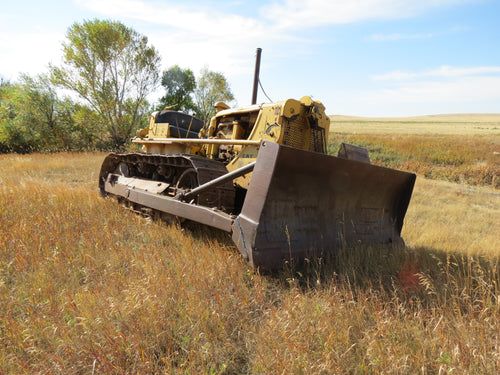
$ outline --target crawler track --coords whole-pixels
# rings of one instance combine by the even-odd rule
[[[182,154],[174,155],[131,153],[120,154],[112,153],[107,156],[103,162],[99,177],[99,187],[102,195],[108,195],[104,188],[106,180],[110,174],[146,180],[153,182],[163,183],[167,187],[159,194],[175,198],[180,193],[185,193],[228,172],[223,163],[198,156]],[[230,214],[234,208],[235,190],[231,182],[211,190],[201,193],[196,200],[196,204],[212,208],[216,208]]]

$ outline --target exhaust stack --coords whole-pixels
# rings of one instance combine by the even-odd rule
[[[258,87],[259,79],[260,66],[261,54],[262,50],[261,48],[257,48],[256,53],[256,60],[254,78],[252,100],[251,105],[256,104],[257,100]]]

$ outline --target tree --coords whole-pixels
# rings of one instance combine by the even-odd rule
[[[7,82],[3,82],[0,86],[0,152],[15,152],[24,153],[29,152],[33,149],[34,143],[34,133],[31,128],[24,126],[20,118],[19,114],[21,114],[25,95],[21,84]]]
[[[97,112],[105,125],[113,146],[120,148],[127,142],[142,120],[147,108],[146,96],[157,87],[159,80],[159,73],[158,69],[160,57],[153,46],[148,46],[148,38],[118,22],[114,22],[107,20],[86,21],[82,24],[75,23],[68,30],[66,35],[68,42],[63,44],[63,63],[61,67],[50,66],[52,81],[61,87],[74,91]]]
[[[4,85],[0,88],[1,103],[0,108],[0,141],[2,152],[10,151],[23,153],[37,151],[53,151],[74,149],[75,140],[79,138],[76,133],[73,118],[73,111],[74,105],[70,99],[60,100],[47,77],[43,75],[33,78],[27,75],[22,75],[20,83]]]
[[[219,101],[230,102],[235,99],[234,98],[227,81],[223,74],[221,73],[210,71],[206,67],[201,70],[201,75],[197,83],[197,87],[195,91],[196,107],[196,116],[203,120],[206,124],[215,113],[214,104]]]
[[[22,101],[22,109],[18,115],[22,121],[24,126],[28,127],[35,132],[37,143],[39,148],[55,149],[59,148],[62,144],[57,144],[64,130],[60,118],[64,116],[64,111],[54,89],[46,76],[41,75],[35,79],[27,75],[22,75],[21,80],[24,96]]]
[[[177,65],[176,65],[163,72],[161,84],[165,89],[166,93],[160,100],[160,107],[157,109],[162,109],[169,106],[176,105],[175,109],[181,111],[190,112],[196,109],[192,96],[196,87],[196,81],[193,72],[189,69],[182,69]]]
[[[79,103],[75,103],[69,98],[60,99],[47,76],[41,75],[33,78],[27,75],[22,75],[19,83],[0,82],[0,153],[7,152],[25,153],[39,151],[79,151],[107,147],[100,140],[105,131],[101,119],[95,111]]]

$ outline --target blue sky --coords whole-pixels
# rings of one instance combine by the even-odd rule
[[[500,113],[500,2],[495,0],[261,0],[254,1],[84,0],[63,1],[49,0],[2,0],[0,7],[0,76],[15,82],[20,72],[34,75],[47,72],[48,63],[60,64],[62,43],[67,30],[73,23],[96,18],[117,20],[147,36],[162,56],[162,71],[175,64],[192,69],[196,76],[203,67],[223,73],[228,80],[239,106],[244,106],[250,103],[256,47],[262,48],[261,81],[266,92],[273,101],[309,95],[325,104],[329,114],[389,117],[452,113]],[[258,102],[268,101],[260,90]],[[151,100],[160,97],[159,91]]]

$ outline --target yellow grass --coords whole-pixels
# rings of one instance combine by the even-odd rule
[[[500,373],[500,330],[499,207],[499,196],[491,189],[466,190],[464,186],[418,179],[403,233],[408,249],[366,248],[344,249],[333,260],[312,260],[303,266],[290,267],[275,275],[262,275],[250,269],[224,234],[198,228],[187,230],[149,221],[99,196],[96,181],[103,154],[61,154],[53,155],[1,155],[0,192],[0,373],[112,374],[141,373],[225,373],[346,374],[381,373],[385,374]]]
[[[456,114],[454,115],[434,115],[410,117],[390,118],[375,118],[335,115],[329,115],[332,122],[331,131],[339,133],[360,134],[418,134],[422,135],[427,134],[462,135],[500,135],[500,114]]]
[[[462,253],[468,255],[482,253],[496,256],[500,255],[500,194],[498,190],[483,188],[472,188],[442,181],[434,181],[417,178],[415,191],[406,217],[405,226],[402,234],[409,246],[434,248],[446,251]]]
[[[461,115],[447,115],[400,118],[368,118],[344,116],[332,116],[329,151],[335,155],[340,141],[363,146],[368,149],[372,162],[393,168],[412,171],[428,178],[445,180],[467,184],[500,188],[500,114],[465,114]]]

